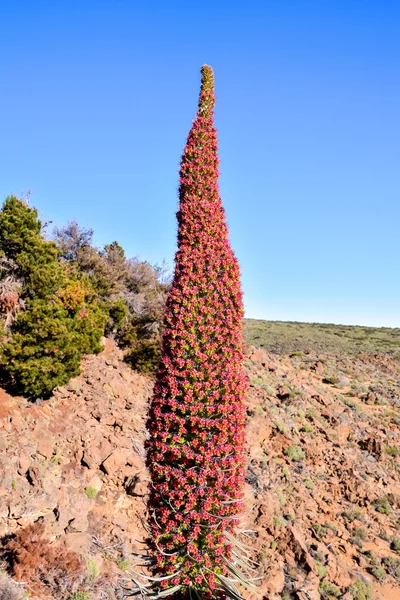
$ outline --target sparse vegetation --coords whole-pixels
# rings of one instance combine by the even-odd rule
[[[358,507],[352,507],[348,509],[346,509],[343,513],[343,517],[350,522],[352,522],[358,519],[362,518],[363,514],[362,510]]]
[[[86,496],[90,499],[94,499],[95,498],[97,494],[97,490],[93,487],[91,486],[89,486],[85,488],[85,492]]]
[[[266,321],[251,319],[245,319],[245,334],[247,343],[264,348],[268,351],[280,354],[289,354],[300,351],[307,351],[311,348],[317,353],[332,355],[357,355],[361,352],[369,353],[384,352],[394,357],[400,357],[400,328],[380,328],[311,323]]]
[[[116,563],[118,568],[124,571],[128,569],[131,565],[130,561],[125,559],[118,559]]]
[[[284,434],[285,434],[287,430],[285,424],[281,421],[276,419],[273,422],[279,433]]]
[[[274,526],[277,527],[284,527],[287,525],[287,521],[281,516],[275,516],[273,520]]]
[[[69,600],[89,600],[91,599],[91,595],[89,592],[79,591],[70,596]]]
[[[315,563],[316,568],[318,577],[321,579],[322,579],[326,576],[327,572],[327,570],[325,566],[319,561],[315,561]]]
[[[400,537],[395,535],[392,539],[391,542],[391,548],[395,551],[399,553],[400,553]]]
[[[87,560],[87,564],[89,573],[89,579],[92,581],[98,577],[99,573],[99,569],[97,564],[95,560],[89,557]]]
[[[1,551],[2,557],[9,566],[11,575],[18,581],[29,582],[29,590],[37,596],[55,594],[61,600],[68,599],[75,587],[85,581],[86,573],[86,566],[77,554],[62,547],[50,543],[44,534],[44,524],[36,523],[21,530],[10,540],[4,545]],[[61,587],[62,581],[66,584]]]
[[[400,580],[400,559],[399,559],[392,557],[385,557],[381,560],[388,574],[397,579]]]
[[[371,600],[373,596],[373,592],[371,584],[358,580],[349,586],[348,591],[350,593],[354,600]]]
[[[341,590],[338,586],[331,582],[325,579],[320,583],[319,589],[320,595],[321,593],[322,598],[336,598],[340,596],[341,594]]]
[[[375,500],[373,503],[373,507],[374,506],[376,511],[382,514],[390,514],[392,511],[391,504],[388,496],[384,496]]]
[[[296,445],[292,445],[285,449],[284,453],[290,460],[295,461],[300,461],[305,459],[305,454],[301,447]]]
[[[301,427],[300,430],[301,432],[310,433],[313,431],[313,428],[311,424],[307,422],[304,422]]]
[[[368,569],[371,574],[380,582],[381,582],[385,581],[387,573],[386,572],[385,568],[380,564],[373,564]]]
[[[312,528],[315,534],[318,539],[322,539],[327,535],[328,529],[326,525],[325,526],[321,524],[317,523],[312,523]]]
[[[399,453],[399,449],[398,446],[390,445],[386,445],[388,446],[385,446],[384,450],[386,454],[394,458],[396,458],[397,457]]]
[[[330,374],[332,375],[326,375],[323,380],[324,383],[334,385],[338,384],[339,382],[340,381],[338,376],[334,375]]]

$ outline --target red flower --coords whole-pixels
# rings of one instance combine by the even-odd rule
[[[223,532],[232,530],[242,509],[242,491],[244,480],[245,379],[242,370],[242,327],[243,311],[239,266],[230,246],[224,211],[219,194],[218,177],[217,136],[213,121],[214,93],[213,71],[204,65],[197,116],[193,123],[181,160],[178,221],[178,248],[175,258],[175,273],[166,308],[161,359],[148,418],[147,464],[152,482],[149,504],[150,524],[155,562],[154,574],[158,576],[179,572],[169,583],[194,586],[207,597],[215,586],[214,576],[208,570],[225,572],[223,556],[230,559],[231,549]]]

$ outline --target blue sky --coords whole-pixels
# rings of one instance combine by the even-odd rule
[[[400,217],[400,35],[400,3],[395,0],[265,0],[245,2],[204,0],[200,2],[114,0],[22,1],[0,2],[0,65],[2,84],[0,99],[0,198],[32,190],[31,201],[44,219],[61,225],[74,218],[83,226],[93,228],[98,245],[117,239],[129,254],[152,262],[173,261],[176,240],[177,176],[181,152],[196,109],[200,67],[204,62],[214,66],[217,96],[216,121],[220,139],[221,193],[227,213],[232,245],[241,263],[247,317],[400,327],[399,227]]]

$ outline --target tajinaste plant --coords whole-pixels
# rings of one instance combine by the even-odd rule
[[[249,547],[236,540],[235,534],[243,507],[243,495],[245,456],[245,380],[242,368],[242,341],[243,309],[239,267],[229,243],[227,226],[218,186],[217,134],[214,125],[214,80],[212,68],[204,64],[201,70],[202,77],[198,108],[183,154],[180,168],[178,249],[175,259],[175,273],[166,308],[161,358],[148,418],[147,466],[151,477],[151,488],[149,500],[150,568],[153,576],[146,585],[139,585],[140,592],[160,597],[173,594],[177,597],[242,597],[235,584],[247,584],[252,564]]]

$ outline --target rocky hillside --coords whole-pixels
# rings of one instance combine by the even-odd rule
[[[248,512],[244,518],[260,567],[260,594],[267,600],[315,600],[338,597],[348,600],[394,600],[400,598],[400,362],[385,355],[329,356],[308,350],[281,357],[249,346],[245,366],[249,381],[248,408],[248,446],[249,458],[246,493]],[[104,352],[84,359],[81,375],[55,391],[51,399],[33,404],[0,391],[0,534],[3,539],[3,568],[24,584],[12,587],[16,595],[1,595],[4,580],[0,576],[0,597],[11,600],[24,590],[33,598],[88,600],[122,598],[134,560],[131,553],[140,551],[145,537],[145,497],[148,483],[144,463],[145,413],[153,381],[132,371],[123,361],[122,353],[107,339]],[[67,554],[71,570],[60,575],[54,567],[51,577],[47,575],[54,551]],[[44,552],[29,551],[31,541],[39,540]],[[42,532],[28,529],[31,523],[42,523]],[[79,567],[73,566],[75,556],[79,555]]]

